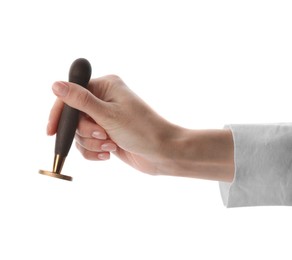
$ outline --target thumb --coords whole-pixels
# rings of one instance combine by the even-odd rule
[[[65,103],[70,106],[79,110],[87,114],[95,120],[97,119],[101,120],[106,117],[105,113],[108,109],[105,109],[106,103],[94,96],[91,92],[77,84],[69,82],[58,81],[53,84],[52,89],[55,95]]]

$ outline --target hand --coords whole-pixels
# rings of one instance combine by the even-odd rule
[[[124,82],[117,76],[112,75],[95,79],[90,81],[87,90],[73,83],[63,82],[57,82],[53,84],[53,91],[58,97],[51,111],[47,128],[47,132],[50,136],[56,133],[58,123],[64,102],[73,107],[83,112],[80,118],[75,138],[77,148],[87,160],[104,160],[109,159],[111,152],[133,167],[143,172],[154,174],[158,172],[157,167],[160,163],[162,145],[166,138],[170,136],[175,127],[161,117],[156,113],[126,86]]]
[[[53,84],[53,90],[58,98],[51,111],[47,131],[50,136],[56,133],[57,126],[64,103],[83,112],[80,119],[75,138],[77,147],[84,157],[91,160],[102,160],[109,159],[111,152],[133,167],[143,172],[151,174],[163,174],[176,176],[193,177],[212,180],[232,181],[234,176],[234,156],[233,139],[231,131],[227,129],[219,130],[191,130],[176,126],[166,121],[156,113],[126,86],[124,82],[117,76],[106,76],[89,81],[88,91],[77,84],[65,82],[57,82]]]

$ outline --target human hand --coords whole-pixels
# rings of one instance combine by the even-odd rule
[[[63,82],[57,82],[52,85],[53,91],[58,97],[51,111],[47,128],[48,135],[52,135],[56,133],[58,123],[64,103],[83,112],[80,117],[79,124],[77,128],[75,139],[77,148],[86,159],[93,160],[105,160],[110,158],[110,152],[112,152],[126,163],[143,172],[154,174],[158,173],[158,169],[162,156],[162,148],[166,138],[170,136],[175,129],[175,127],[161,117],[155,112],[143,101],[127,87],[125,83],[117,76],[112,75],[90,80],[87,90],[73,83]]]
[[[53,84],[53,90],[58,98],[51,111],[47,131],[49,135],[55,134],[64,103],[83,112],[80,117],[75,138],[77,147],[85,158],[91,160],[102,160],[109,159],[111,151],[122,160],[140,171],[151,174],[162,174],[176,176],[191,177],[232,182],[234,174],[234,154],[232,133],[229,129],[217,130],[190,130],[169,123],[152,110],[148,105],[129,89],[119,77],[111,75],[91,80],[87,90],[76,84],[65,82],[57,82]]]

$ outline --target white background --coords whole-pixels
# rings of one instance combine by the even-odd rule
[[[75,58],[86,57],[93,65],[93,78],[112,73],[120,75],[130,87],[164,117],[175,123],[188,128],[222,128],[225,123],[264,123],[291,122],[292,54],[292,1],[186,1],[182,0],[176,1],[111,1],[61,1],[10,1],[0,0],[0,44],[1,124],[0,221],[0,259],[154,259],[291,259],[292,212],[290,207],[265,207],[226,209],[222,204],[217,182],[171,177],[152,177],[136,171],[114,158],[106,162],[86,162],[73,145],[62,173],[75,177],[72,183],[39,175],[38,169],[50,170],[53,162],[54,137],[47,137],[45,131],[49,112],[55,98],[51,91],[51,84],[57,80],[66,80],[71,63]]]

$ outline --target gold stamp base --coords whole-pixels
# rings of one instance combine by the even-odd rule
[[[73,178],[70,176],[64,175],[57,173],[52,172],[43,170],[39,170],[39,173],[45,175],[61,179],[69,181],[72,181]]]

